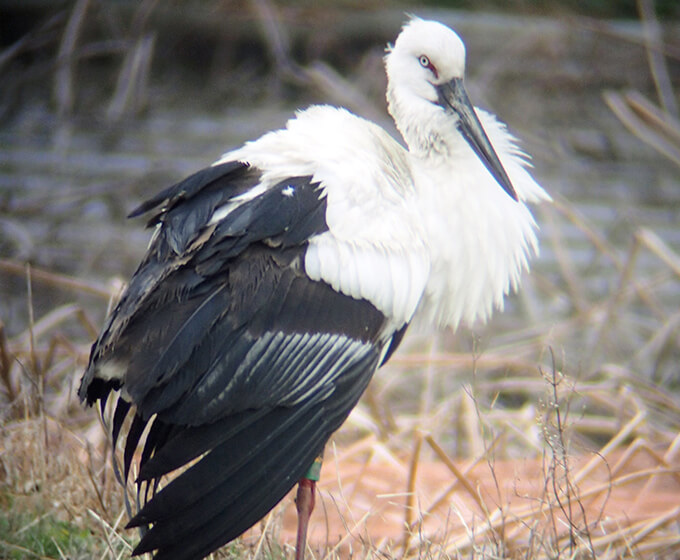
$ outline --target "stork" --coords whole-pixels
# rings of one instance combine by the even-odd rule
[[[127,526],[148,528],[132,554],[154,552],[155,560],[200,558],[240,535],[264,516],[300,481],[297,500],[299,523],[296,559],[304,556],[307,521],[314,505],[315,471],[327,440],[353,409],[377,368],[388,360],[413,322],[444,328],[486,320],[518,284],[537,248],[536,226],[527,204],[550,199],[527,171],[527,159],[505,127],[491,115],[471,106],[464,88],[465,47],[456,33],[440,23],[414,18],[407,22],[385,58],[388,108],[408,148],[404,148],[381,128],[340,108],[313,106],[297,114],[285,126],[224,155],[219,161],[152,197],[130,215],[152,214],[147,224],[155,229],[148,251],[94,344],[78,394],[88,405],[99,401],[103,412],[112,391],[118,395],[110,424],[115,444],[127,417],[122,478],[128,479],[134,454],[139,451],[138,492],[139,509]],[[159,491],[160,478],[179,469],[181,473]]]

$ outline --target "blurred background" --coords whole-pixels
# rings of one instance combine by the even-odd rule
[[[532,531],[498,539],[496,521],[488,511],[481,517],[496,537],[482,541],[499,556],[514,546],[527,557],[584,555],[646,557],[646,553],[677,555],[680,493],[680,131],[680,4],[676,0],[504,1],[489,0],[440,2],[229,0],[0,0],[0,510],[0,558],[120,557],[135,538],[120,529],[124,514],[95,412],[81,408],[74,393],[106,310],[143,255],[150,235],[142,220],[126,220],[127,213],[145,198],[216,160],[222,153],[285,123],[295,110],[316,103],[340,104],[396,133],[385,108],[384,51],[410,13],[452,26],[467,44],[467,89],[474,104],[499,115],[532,157],[535,176],[556,201],[536,210],[542,249],[520,291],[490,323],[456,333],[410,333],[401,350],[374,381],[365,398],[336,439],[339,451],[335,468],[361,487],[355,465],[387,469],[376,457],[389,457],[397,487],[436,493],[411,467],[441,469],[446,457],[478,464],[508,461],[512,481],[520,459],[536,458],[542,479],[556,481],[554,492],[538,501],[552,511],[595,471],[587,464],[571,478],[568,457],[603,457],[610,483],[638,472],[631,496],[607,502],[601,489],[591,514],[565,515],[570,522],[541,534],[543,548],[534,546]],[[425,516],[407,500],[380,517],[393,529],[359,528],[361,551],[414,555],[435,544],[448,554],[483,555],[473,530],[441,534],[441,528],[414,529]],[[606,503],[648,513],[623,525],[614,513],[621,539],[609,541],[590,529],[605,519]],[[284,513],[282,527],[267,546],[287,554]],[[450,506],[451,492],[433,497],[427,513]],[[658,508],[633,502],[643,488],[661,504]],[[258,555],[262,549],[246,539],[235,555]],[[469,487],[484,487],[485,475],[477,472]],[[478,501],[469,490],[471,516],[478,515]],[[464,480],[444,469],[460,486]],[[376,493],[367,482],[367,500]]]

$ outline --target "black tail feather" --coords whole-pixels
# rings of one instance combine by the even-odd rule
[[[133,552],[137,554],[158,549],[157,558],[171,558],[175,560],[200,557],[236,537],[255,523],[280,501],[303,475],[323,447],[329,434],[322,417],[322,407],[314,405],[294,412],[293,420],[275,423],[281,429],[274,429],[268,420],[245,431],[240,437],[223,443],[159,493],[140,513],[148,521],[153,521],[153,526]],[[246,457],[238,460],[238,468],[224,469],[234,464],[229,458],[244,452],[243,441],[252,441],[260,430],[267,430],[281,444],[274,449],[269,445],[262,445],[245,453]],[[200,529],[201,539],[188,538]],[[200,471],[212,472],[213,476],[209,479]],[[157,507],[155,499],[164,498]]]
[[[143,480],[141,476],[141,471],[145,465],[149,462],[155,451],[164,447],[173,432],[177,428],[163,422],[157,416],[150,428],[146,438],[140,460],[140,473],[138,476],[138,481]]]
[[[124,480],[128,479],[130,469],[133,457],[140,439],[148,422],[144,420],[137,414],[134,418],[131,426],[128,432],[124,452]]]
[[[138,480],[145,481],[158,478],[175,470],[186,464],[232,437],[239,431],[243,430],[270,412],[270,409],[262,408],[235,415],[214,423],[208,426],[199,426],[173,430],[164,442],[155,446],[153,455],[147,460],[142,457]]]
[[[238,496],[240,499],[229,508],[223,510],[209,520],[203,522],[200,529],[201,539],[193,539],[179,551],[175,545],[162,544],[153,560],[188,560],[194,558],[200,558],[237,537],[252,526],[283,498],[304,474],[324,445],[312,452],[303,445],[298,448],[298,452],[290,455],[288,461],[278,465],[281,471],[293,475],[289,478],[278,480],[275,488],[270,484],[272,476],[259,480],[259,484],[252,486]],[[325,436],[319,434],[319,439],[325,440]]]
[[[274,410],[261,421],[241,431],[213,450],[204,458],[165,487],[129,522],[128,527],[133,527],[170,519],[177,516],[181,511],[192,507],[198,500],[211,496],[212,492],[227,480],[233,479],[235,473],[241,472],[248,467],[256,469],[265,469],[275,464],[274,458],[278,456],[272,449],[288,449],[290,440],[296,433],[305,431],[305,420],[313,417],[306,406],[288,409],[282,408]],[[259,456],[263,451],[269,452],[261,464],[253,464],[253,457]],[[317,423],[321,419],[313,418]]]
[[[113,417],[111,431],[112,437],[112,441],[114,448],[118,439],[119,434],[125,419],[131,407],[132,404],[121,398],[118,399]],[[104,411],[105,403],[102,407],[102,416],[104,416]],[[102,399],[103,403],[107,399]]]

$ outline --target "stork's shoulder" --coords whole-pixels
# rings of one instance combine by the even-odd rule
[[[328,147],[335,147],[341,151],[368,151],[370,156],[381,156],[386,155],[403,161],[407,165],[407,154],[403,147],[380,126],[362,117],[353,114],[346,109],[325,105],[316,105],[298,112],[295,117],[288,122],[286,128],[294,134],[307,135],[313,138],[316,143],[320,142]]]
[[[378,153],[382,150],[399,155],[402,159],[406,160],[406,152],[391,136],[375,123],[353,114],[344,108],[327,105],[313,105],[303,110],[297,111],[294,117],[289,120],[284,128],[267,133],[259,139],[248,143],[244,147],[247,151],[268,148],[275,142],[285,148],[300,146],[307,148],[316,147],[321,151],[315,153],[325,153],[332,149],[341,153],[349,153],[367,148],[371,153]]]
[[[412,186],[409,158],[404,148],[379,126],[344,109],[325,105],[315,105],[297,113],[284,128],[267,133],[261,137],[225,154],[217,163],[232,161],[246,162],[262,171],[264,182],[276,182],[290,176],[311,175],[326,188],[332,190],[352,190],[384,195],[394,191],[401,193]]]
[[[421,296],[429,269],[428,255],[424,243],[424,233],[418,205],[414,201],[416,193],[410,159],[405,149],[380,127],[343,109],[323,106],[313,106],[300,112],[282,129],[271,132],[225,155],[218,163],[240,161],[261,172],[261,186],[265,189],[290,177],[309,176],[324,194],[326,231],[310,239],[305,259],[306,273],[314,280],[322,280],[341,293],[370,301],[399,327],[409,321]]]

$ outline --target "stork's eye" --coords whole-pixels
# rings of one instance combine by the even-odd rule
[[[419,64],[420,62],[421,66],[431,71],[435,77],[436,78],[438,78],[438,73],[435,67],[431,62],[429,58],[425,55],[420,55],[419,60]]]

